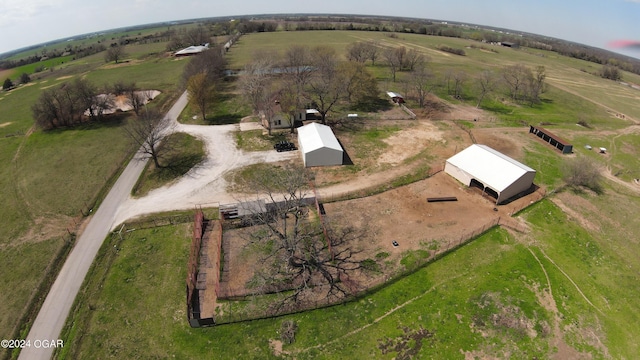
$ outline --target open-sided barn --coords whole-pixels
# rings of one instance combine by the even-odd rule
[[[448,159],[445,165],[445,172],[449,174],[467,186],[476,186],[495,197],[497,205],[531,188],[536,172],[535,170],[487,146],[474,144]]]
[[[329,126],[323,125],[316,123],[311,123],[297,129],[298,133],[298,144],[302,154],[305,167],[320,166],[326,166],[341,165],[343,161],[343,149]]]

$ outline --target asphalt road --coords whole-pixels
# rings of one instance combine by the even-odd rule
[[[23,348],[18,359],[25,360],[50,359],[55,349],[42,346],[44,340],[50,341],[59,339],[61,332],[77,294],[92,263],[100,247],[114,225],[117,212],[121,204],[127,199],[146,164],[147,160],[140,160],[140,156],[136,156],[127,166],[89,222],[85,230],[78,238],[74,247],[68,257],[50,290],[36,318],[26,339],[31,346]],[[178,116],[187,104],[186,91],[177,101],[169,111],[166,116],[176,121]]]

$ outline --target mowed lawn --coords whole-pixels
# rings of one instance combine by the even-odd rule
[[[598,358],[632,358],[637,354],[640,314],[633,303],[640,293],[636,286],[637,276],[620,277],[620,268],[630,260],[632,269],[638,269],[638,262],[616,252],[603,236],[592,236],[551,202],[545,199],[520,215],[530,222],[530,233],[511,233],[499,228],[490,231],[468,245],[374,293],[348,304],[284,317],[199,329],[191,329],[186,322],[184,284],[190,229],[189,224],[131,232],[123,242],[106,243],[101,252],[117,252],[108,271],[101,261],[96,263],[85,293],[91,295],[77,304],[78,315],[67,322],[72,332],[64,335],[66,347],[59,358],[144,358],[240,359],[275,358],[271,342],[279,339],[278,331],[283,320],[294,320],[298,326],[295,343],[283,347],[285,358],[309,359],[362,358],[389,359],[415,353],[414,358],[463,358],[465,353],[478,357],[549,358],[557,352],[560,343],[574,348],[562,354]],[[633,253],[639,252],[635,243]]]

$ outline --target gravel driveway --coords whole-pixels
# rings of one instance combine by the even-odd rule
[[[237,149],[233,133],[241,128],[239,124],[230,125],[208,126],[176,124],[173,131],[187,133],[201,139],[206,145],[207,159],[176,182],[154,190],[142,198],[134,198],[130,196],[120,205],[113,227],[127,220],[144,214],[176,210],[192,209],[196,206],[210,207],[239,201],[227,192],[227,183],[223,177],[225,173],[238,168],[253,164],[283,161],[300,156],[298,151],[288,152],[265,151],[261,152],[247,152]]]

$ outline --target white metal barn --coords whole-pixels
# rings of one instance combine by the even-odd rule
[[[445,172],[452,176],[467,186],[477,186],[496,197],[496,203],[499,204],[520,193],[527,190],[532,186],[536,171],[529,167],[485,145],[474,144],[448,159],[445,165]]]
[[[302,154],[305,167],[342,165],[343,161],[343,150],[337,139],[329,126],[323,125],[316,123],[311,123],[297,129],[298,133],[298,144]]]

